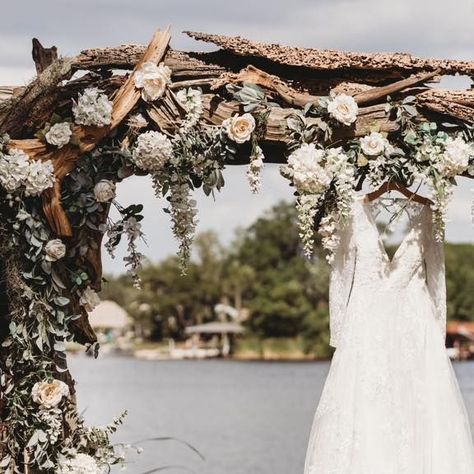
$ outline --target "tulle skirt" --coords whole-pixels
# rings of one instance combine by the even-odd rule
[[[474,474],[474,448],[467,414],[455,375],[444,345],[444,329],[434,316],[432,303],[424,284],[406,289],[380,291],[367,300],[367,292],[361,291],[365,298],[351,297],[340,344],[335,353],[313,424],[305,465],[305,474]]]

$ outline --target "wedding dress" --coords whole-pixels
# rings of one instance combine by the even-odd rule
[[[329,373],[315,417],[306,458],[304,474],[474,474],[474,448],[467,414],[454,372],[445,348],[446,299],[443,246],[434,239],[430,208],[416,203],[407,204],[410,217],[409,231],[391,260],[388,256],[374,218],[372,204],[357,200],[354,204],[350,221],[343,231],[331,273],[330,304],[331,343],[336,349]]]

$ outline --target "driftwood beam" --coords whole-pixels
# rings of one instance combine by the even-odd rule
[[[387,86],[377,87],[354,95],[354,98],[359,105],[364,105],[375,102],[386,97],[419,84],[422,84],[439,75],[440,71],[439,69],[435,70],[435,71],[423,74],[415,75],[388,85]]]
[[[403,77],[419,72],[433,72],[439,70],[440,74],[462,74],[474,77],[474,61],[468,61],[420,58],[404,53],[359,53],[307,48],[298,48],[251,41],[238,36],[234,37],[186,31],[185,33],[194,39],[212,43],[239,56],[264,58],[282,65],[303,67],[314,70],[335,71],[345,69],[363,70],[367,72],[380,73],[378,72],[397,73]]]

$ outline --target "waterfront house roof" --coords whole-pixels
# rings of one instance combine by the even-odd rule
[[[115,302],[110,300],[104,300],[89,314],[89,318],[92,328],[109,329],[124,329],[130,325],[132,321],[127,312],[119,305]]]

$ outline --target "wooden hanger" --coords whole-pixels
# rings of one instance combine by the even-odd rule
[[[371,202],[377,199],[384,194],[391,191],[397,191],[399,192],[410,200],[419,203],[423,205],[429,206],[433,204],[431,200],[425,197],[421,196],[416,193],[411,191],[406,187],[398,182],[392,181],[388,181],[383,184],[380,188],[372,192],[367,194],[364,199],[365,202]]]

